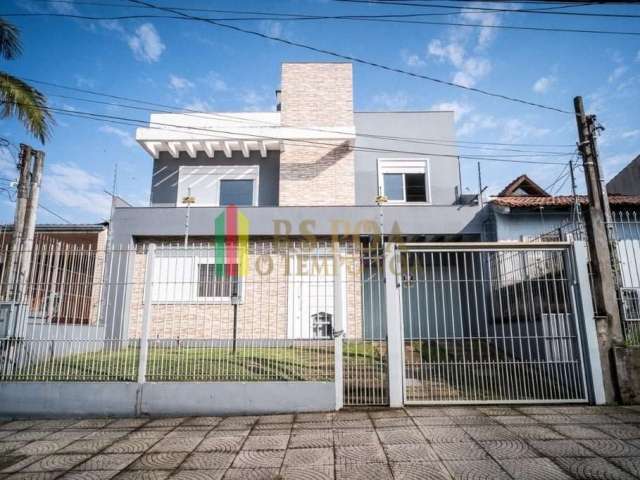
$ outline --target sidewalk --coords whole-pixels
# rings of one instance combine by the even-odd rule
[[[640,477],[640,407],[535,406],[527,407],[418,407],[401,410],[360,411],[266,416],[133,419],[37,420],[7,421],[0,425],[0,479],[166,479],[367,479],[533,479],[548,480],[574,478],[585,479],[631,479]]]

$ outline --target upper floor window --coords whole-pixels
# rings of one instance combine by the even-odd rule
[[[223,206],[232,205],[245,206],[258,205],[259,165],[184,165],[179,167],[179,174],[177,198],[177,206],[184,206],[183,200],[187,195],[195,198],[195,206]]]
[[[430,203],[429,163],[429,159],[380,159],[378,163],[378,177],[380,193],[386,197],[390,203]]]

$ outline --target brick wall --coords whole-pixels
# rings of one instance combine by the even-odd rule
[[[284,148],[280,156],[280,172],[279,205],[284,206],[334,205],[355,205],[354,154],[346,141],[312,140],[306,142],[284,142]],[[352,64],[332,63],[325,64],[311,63],[282,64],[281,123],[286,126],[308,127],[313,128],[324,127],[338,129],[342,127],[353,127]]]

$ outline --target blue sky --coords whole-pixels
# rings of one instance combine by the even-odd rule
[[[574,95],[584,95],[587,110],[595,113],[606,129],[600,139],[601,155],[608,179],[640,152],[640,37],[517,31],[486,28],[343,21],[307,21],[258,20],[234,23],[254,30],[454,82],[571,110]],[[112,21],[90,21],[46,16],[10,17],[22,32],[24,54],[17,61],[3,62],[0,68],[20,77],[40,80],[194,110],[218,111],[273,110],[281,62],[333,60],[320,54],[196,22],[154,18]],[[118,164],[118,193],[133,204],[144,205],[148,200],[152,159],[133,141],[134,127],[56,115],[56,125],[45,149],[47,154],[42,204],[73,222],[96,222],[108,217],[109,196],[103,191],[112,189],[114,166]],[[354,65],[356,110],[397,110],[456,109],[457,139],[466,142],[492,142],[567,146],[523,149],[571,153],[577,137],[573,116],[521,105],[362,65]],[[188,0],[164,5],[285,13],[326,14],[443,13],[449,10],[396,5],[388,6],[315,0],[237,1]],[[423,18],[427,20],[500,25],[639,31],[638,19],[471,12]],[[66,13],[99,16],[158,13],[131,8],[122,0],[103,3],[123,3],[124,7],[101,7],[69,1],[24,0],[3,3],[0,13]],[[525,172],[545,187],[561,175],[564,165],[514,164],[484,161],[481,169],[489,193],[495,193],[515,176]],[[49,97],[51,106],[147,120],[148,112],[83,102],[54,95],[110,100],[37,84]],[[0,135],[15,143],[38,144],[16,121],[1,120]],[[640,6],[576,7],[563,11],[632,13],[640,14]],[[463,183],[472,190],[477,189],[476,161],[463,160]],[[0,151],[0,177],[14,177],[13,150]],[[1,191],[0,222],[12,221],[13,205]],[[462,154],[505,154],[468,143]],[[39,222],[61,222],[41,209]],[[567,193],[570,185],[563,179],[554,186]],[[568,157],[537,158],[538,160],[564,162]],[[208,13],[218,19],[226,14]]]

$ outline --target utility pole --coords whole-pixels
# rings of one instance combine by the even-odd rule
[[[620,312],[617,297],[611,250],[607,233],[606,212],[608,205],[606,190],[602,188],[603,184],[599,169],[595,136],[596,130],[595,115],[585,115],[582,97],[575,97],[574,103],[579,139],[579,149],[582,156],[589,202],[586,209],[586,228],[593,280],[593,294],[595,302],[596,325],[604,380],[605,393],[607,402],[612,402],[616,399],[617,383],[613,346],[622,343],[623,338]]]
[[[32,152],[31,147],[22,143],[20,147],[19,166],[19,178],[17,188],[16,208],[14,217],[13,234],[7,262],[7,273],[3,290],[3,295],[6,300],[12,300],[15,292],[15,285],[18,274],[22,240],[29,192],[29,180]]]
[[[34,241],[37,212],[39,201],[39,195],[43,172],[44,162],[44,152],[40,151],[34,151],[34,159],[33,170],[31,176],[30,192],[28,197],[22,242],[19,272],[17,280],[18,282],[17,300],[20,301],[26,282],[28,282],[34,245]]]

